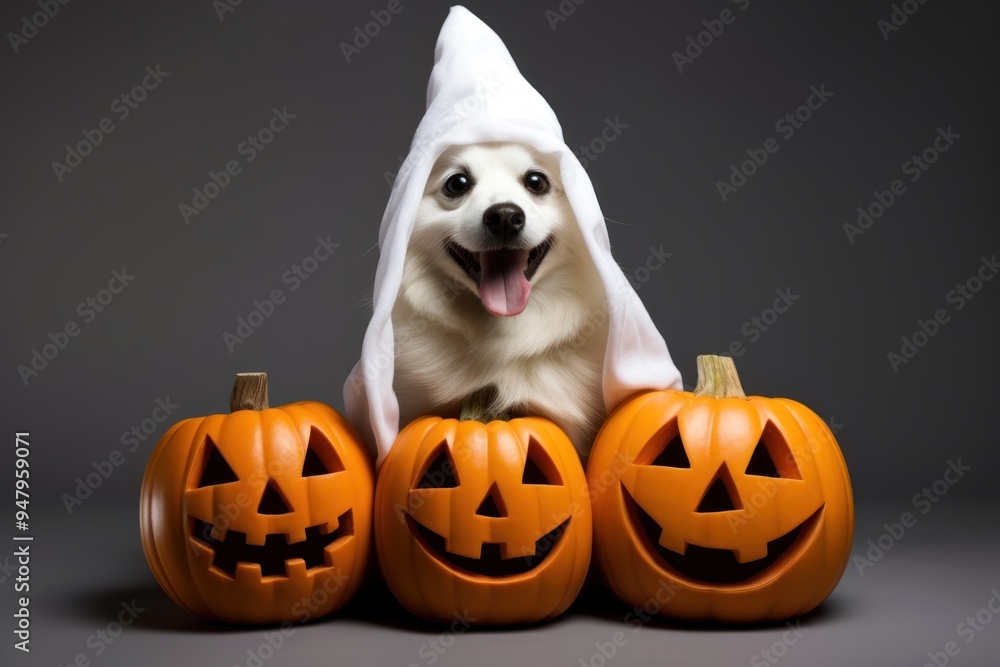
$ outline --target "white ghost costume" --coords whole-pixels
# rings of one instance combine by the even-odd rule
[[[435,49],[435,60],[428,87],[426,112],[416,131],[409,153],[398,172],[379,229],[380,256],[375,277],[372,316],[363,341],[361,357],[343,386],[347,416],[382,464],[400,430],[398,401],[393,388],[394,366],[394,336],[391,315],[400,287],[408,243],[426,183],[439,156],[451,146],[491,142],[524,143],[556,158],[566,195],[608,296],[608,335],[603,367],[603,398],[608,413],[626,397],[642,389],[681,388],[681,378],[664,341],[626,277],[612,256],[606,224],[591,182],[581,163],[563,140],[561,127],[549,104],[522,76],[504,44],[493,30],[462,6],[453,6],[443,25]]]

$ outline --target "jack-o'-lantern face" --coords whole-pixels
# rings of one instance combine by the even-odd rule
[[[820,523],[825,503],[819,485],[805,483],[794,456],[779,427],[769,420],[762,426],[752,410],[730,411],[718,429],[705,428],[710,415],[694,409],[667,421],[644,445],[620,480],[631,529],[658,558],[662,568],[694,583],[741,586],[769,577],[771,566],[791,560],[811,542]],[[712,446],[721,439],[729,444],[726,448]]]
[[[185,501],[189,518],[191,555],[207,572],[228,577],[234,585],[239,577],[255,582],[270,577],[279,585],[282,579],[302,578],[334,565],[336,551],[355,535],[352,498],[340,490],[338,482],[347,483],[346,469],[335,447],[325,435],[315,427],[309,428],[307,440],[294,427],[286,428],[279,421],[271,431],[271,437],[261,442],[261,456],[249,458],[238,451],[246,447],[246,441],[217,443],[208,433],[196,457],[198,463],[192,466]],[[231,464],[223,452],[230,450]]]
[[[505,453],[500,446],[490,450],[487,442],[460,442],[453,446],[444,440],[432,450],[423,470],[414,479],[405,516],[413,537],[440,562],[467,576],[490,580],[528,573],[541,565],[558,547],[572,517],[559,521],[565,514],[572,498],[543,446],[530,436],[525,451],[513,441],[502,436],[500,440],[512,450]],[[476,455],[487,458],[488,465],[485,469],[466,464]],[[446,507],[464,507],[474,511],[457,513],[446,511]],[[456,457],[464,463],[461,467],[456,464]],[[462,476],[459,467],[467,471]]]
[[[142,515],[143,545],[156,578],[176,602],[206,619],[242,623],[263,623],[323,616],[346,602],[359,584],[369,549],[371,512],[374,484],[372,466],[355,432],[339,414],[320,403],[304,402],[260,410],[244,409],[228,414],[185,420],[166,434],[152,455],[143,484]]]
[[[554,616],[567,607],[581,586],[590,552],[590,510],[582,468],[571,444],[556,426],[545,420],[530,418],[486,423],[429,417],[413,423],[400,434],[381,470],[376,498],[376,538],[382,569],[392,589],[408,609],[429,619],[449,620],[456,609],[466,609],[482,623],[523,622]]]
[[[593,447],[588,473],[594,507],[598,559],[603,574],[616,593],[633,604],[644,604],[669,582],[670,598],[659,602],[661,614],[691,620],[754,621],[783,619],[812,609],[833,589],[847,563],[853,527],[853,503],[844,461],[830,431],[818,417],[802,405],[786,399],[702,395],[668,390],[643,394],[627,401],[610,416]]]

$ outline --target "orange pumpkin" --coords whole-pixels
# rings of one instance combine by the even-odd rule
[[[596,559],[606,583],[625,602],[677,619],[734,622],[774,621],[801,615],[814,608],[832,592],[847,565],[852,540],[854,509],[846,464],[831,431],[817,415],[798,402],[782,398],[745,397],[731,358],[704,356],[698,358],[699,382],[694,393],[669,390],[643,393],[626,401],[614,411],[598,434],[587,469],[593,507]]]
[[[370,551],[374,469],[359,436],[340,414],[319,402],[299,402],[275,408],[267,407],[266,374],[239,374],[231,399],[232,413],[187,419],[171,427],[153,451],[142,483],[140,517],[143,551],[158,582],[176,603],[204,619],[234,623],[267,623],[308,620],[335,611],[351,597],[361,581]]]
[[[552,422],[536,417],[483,421],[465,416],[464,420],[429,416],[414,421],[400,433],[380,470],[376,493],[375,529],[378,558],[385,578],[396,597],[410,612],[432,621],[454,621],[459,613],[481,624],[528,623],[562,614],[579,593],[589,566],[592,540],[590,508],[584,471],[568,437]]]

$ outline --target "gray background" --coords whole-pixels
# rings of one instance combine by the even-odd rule
[[[504,39],[525,75],[551,102],[574,149],[598,137],[608,117],[629,125],[588,167],[609,224],[615,256],[630,275],[648,260],[650,245],[673,254],[638,290],[689,383],[696,355],[746,346],[737,362],[748,393],[795,397],[835,425],[858,500],[857,556],[906,510],[918,513],[918,523],[863,577],[852,565],[832,598],[802,624],[810,630],[780,664],[923,664],[999,586],[996,498],[997,308],[1000,283],[990,282],[959,311],[945,297],[1000,248],[992,189],[996,180],[995,5],[930,0],[884,41],[876,22],[893,12],[889,2],[809,3],[751,1],[745,12],[726,0],[674,3],[586,1],[553,30],[545,13],[561,6],[552,2],[468,2]],[[368,314],[378,223],[389,191],[384,175],[395,170],[421,116],[434,43],[448,2],[412,1],[348,64],[339,47],[386,2],[240,4],[220,20],[210,1],[163,3],[70,2],[18,51],[1,46],[4,130],[0,239],[2,433],[31,432],[34,651],[27,658],[4,641],[5,664],[66,664],[82,651],[97,664],[244,664],[260,630],[219,630],[184,615],[156,587],[139,549],[136,502],[145,460],[166,425],[160,425],[71,516],[59,498],[121,445],[121,434],[151,415],[157,398],[180,405],[169,421],[225,410],[234,372],[268,370],[272,405],[310,398],[342,407],[340,388],[358,353]],[[344,615],[300,629],[266,664],[429,664],[420,648],[440,632],[409,620],[375,580]],[[579,663],[620,628],[625,609],[594,584],[564,619],[542,627],[463,635],[435,664]],[[781,626],[736,631],[655,624],[634,634],[614,664],[746,664],[783,635]],[[221,337],[276,287],[289,299],[232,354]],[[852,245],[841,227],[899,177],[908,190]],[[781,148],[725,203],[714,185],[771,136]],[[244,170],[188,225],[177,208],[233,158]],[[72,319],[81,333],[26,387],[16,369]],[[120,602],[136,598],[148,611],[99,657],[85,641],[113,620]],[[951,317],[910,362],[893,371],[886,357],[940,307]],[[61,183],[50,166],[106,116],[116,127]],[[737,18],[680,74],[670,56],[728,7]],[[900,173],[901,165],[949,126],[962,137],[915,183]],[[253,162],[245,163],[236,146],[267,123],[275,106],[297,116]],[[157,64],[170,75],[125,119],[117,119],[109,105]],[[75,310],[123,266],[137,278],[88,324]],[[280,276],[327,236],[341,247],[292,293]],[[774,122],[806,101],[813,84],[835,93],[789,140],[775,131]],[[923,515],[911,500],[958,459],[972,469]],[[953,664],[988,665],[1000,654],[1000,630],[986,625]],[[800,298],[754,341],[741,329],[787,287]],[[38,6],[18,0],[0,11],[0,29],[16,32]],[[13,607],[10,575],[1,568],[3,619]],[[0,464],[12,470],[13,446],[4,448]]]

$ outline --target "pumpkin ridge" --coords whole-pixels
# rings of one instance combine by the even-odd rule
[[[157,581],[173,601],[190,612],[197,613],[180,595],[168,576],[166,568],[159,554],[157,539],[159,532],[156,527],[156,521],[153,511],[153,486],[163,453],[170,447],[175,436],[186,426],[192,425],[194,420],[189,419],[177,423],[168,430],[152,453],[143,479],[140,502],[140,524],[141,540],[144,553]]]

